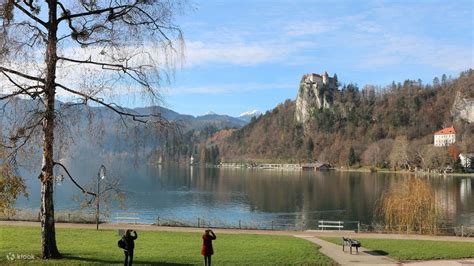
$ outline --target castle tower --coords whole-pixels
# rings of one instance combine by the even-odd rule
[[[328,84],[328,75],[327,71],[325,71],[322,77],[323,79],[323,84],[326,85]]]

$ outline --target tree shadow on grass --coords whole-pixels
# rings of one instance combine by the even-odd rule
[[[176,263],[162,262],[158,261],[152,262],[139,261],[135,262],[134,260],[133,264],[137,264],[152,265],[158,265],[169,266],[186,265],[195,265],[193,264]]]
[[[74,260],[84,262],[94,263],[107,264],[123,264],[123,258],[119,259],[112,259],[106,260],[108,259],[90,258],[78,257],[73,255],[63,254],[63,258],[62,259],[70,260]],[[174,263],[158,261],[149,261],[135,260],[134,259],[133,264],[142,265],[167,265],[171,266],[178,265],[194,265],[192,264]]]
[[[369,255],[376,256],[387,256],[389,253],[383,250],[372,250],[370,251],[365,251],[363,252]]]
[[[91,258],[80,257],[68,254],[63,254],[61,261],[62,260],[73,260],[85,262],[89,262],[93,263],[93,262],[97,263],[108,264],[119,264],[119,263],[123,264],[123,260],[114,259],[114,260],[109,259]]]

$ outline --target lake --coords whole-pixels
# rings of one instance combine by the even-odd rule
[[[122,163],[117,163],[112,167],[108,167],[107,176],[122,176],[127,194],[126,206],[128,212],[137,212],[141,223],[155,223],[159,216],[160,222],[171,221],[178,221],[188,224],[197,225],[198,221],[202,224],[204,219],[206,226],[210,222],[212,226],[232,226],[237,227],[240,221],[242,226],[269,228],[273,222],[274,227],[283,226],[296,229],[303,225],[307,228],[315,228],[319,219],[330,220],[359,221],[363,224],[369,224],[373,221],[375,205],[383,192],[404,178],[410,178],[410,175],[396,174],[340,172],[336,171],[324,172],[293,172],[272,170],[234,169],[167,166],[145,167],[134,168]],[[474,182],[472,177],[425,176],[433,189],[441,211],[443,220],[451,225],[468,224],[474,225],[474,201],[473,188]],[[55,205],[57,210],[78,210],[78,202],[72,200],[72,195],[81,195],[68,179],[56,184]],[[17,206],[25,208],[39,208],[39,181],[31,177],[28,181],[30,196],[29,200],[19,199]],[[98,166],[84,168],[71,166],[72,175],[83,174],[75,177],[83,184],[96,177]],[[115,207],[110,218],[114,220],[114,213],[120,211]]]

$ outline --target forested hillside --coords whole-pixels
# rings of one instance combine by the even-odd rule
[[[434,168],[454,163],[456,156],[459,152],[474,152],[474,124],[455,116],[452,107],[456,96],[471,100],[474,96],[474,71],[468,70],[455,79],[447,78],[445,74],[440,79],[436,78],[429,84],[423,84],[421,80],[407,80],[402,83],[394,83],[383,88],[371,86],[366,86],[362,89],[351,83],[338,88],[334,94],[334,105],[328,109],[311,108],[311,118],[304,124],[297,123],[294,118],[295,104],[293,100],[287,100],[269,112],[250,122],[247,126],[235,131],[229,136],[206,144],[218,146],[221,160],[226,162],[247,161],[300,162],[311,162],[317,160],[341,166],[350,165],[365,165],[382,167],[425,168]],[[456,144],[448,148],[437,148],[433,146],[433,132],[453,124],[456,130]]]

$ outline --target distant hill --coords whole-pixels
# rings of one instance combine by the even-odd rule
[[[57,110],[62,110],[62,115],[58,117],[58,126],[56,130],[56,140],[61,141],[64,145],[59,156],[65,158],[74,158],[78,159],[88,157],[92,154],[96,155],[103,154],[126,156],[139,155],[142,159],[154,155],[162,154],[166,150],[173,151],[172,154],[187,157],[176,152],[181,144],[191,141],[191,136],[202,134],[203,138],[221,129],[240,128],[248,123],[238,118],[214,114],[195,117],[191,115],[180,114],[167,108],[156,106],[130,109],[124,108],[124,112],[139,114],[158,114],[163,118],[179,126],[180,131],[154,125],[149,123],[145,124],[134,122],[127,118],[123,119],[111,110],[104,107],[96,107],[84,105],[67,105],[57,100],[56,105]],[[7,139],[10,128],[21,124],[26,114],[37,107],[36,101],[16,98],[4,106],[0,118],[0,125],[2,129],[3,139]],[[0,101],[0,104],[6,103]]]
[[[247,124],[247,122],[241,119],[233,117],[226,115],[210,114],[206,114],[208,115],[199,116],[195,117],[194,121],[192,121],[193,128],[196,129],[200,129],[206,126],[212,125],[220,129],[225,128],[239,128]]]
[[[295,101],[288,100],[241,128],[219,139],[213,138],[211,144],[218,147],[220,156],[225,161],[255,161],[308,162],[318,160],[340,166],[353,165],[367,165],[371,166],[412,168],[416,166],[427,168],[437,166],[453,164],[458,152],[474,152],[474,125],[469,117],[474,111],[473,99],[474,85],[474,72],[470,69],[454,79],[444,77],[433,84],[423,85],[421,80],[406,80],[402,83],[394,83],[382,88],[367,85],[362,89],[351,83],[335,89],[332,93],[332,103],[330,107],[318,108],[316,104],[308,103],[310,116],[306,122],[302,123],[297,122],[295,116]],[[449,149],[433,149],[433,132],[453,124],[457,132],[457,140],[455,145]],[[461,103],[455,105],[455,100]]]
[[[245,125],[247,122],[239,118],[233,117],[226,115],[221,115],[213,113],[212,112],[201,116],[195,116],[183,114],[178,113],[169,109],[162,107],[155,107],[150,107],[138,108],[132,109],[136,112],[141,114],[154,113],[158,113],[162,115],[162,117],[169,121],[173,121],[179,123],[187,130],[197,129],[201,129],[210,126],[214,126],[219,129],[226,128],[239,128]]]
[[[251,119],[255,117],[255,118],[263,114],[262,113],[262,112],[258,110],[254,110],[246,112],[245,112],[239,115],[238,118],[248,123],[249,121],[250,123]]]

